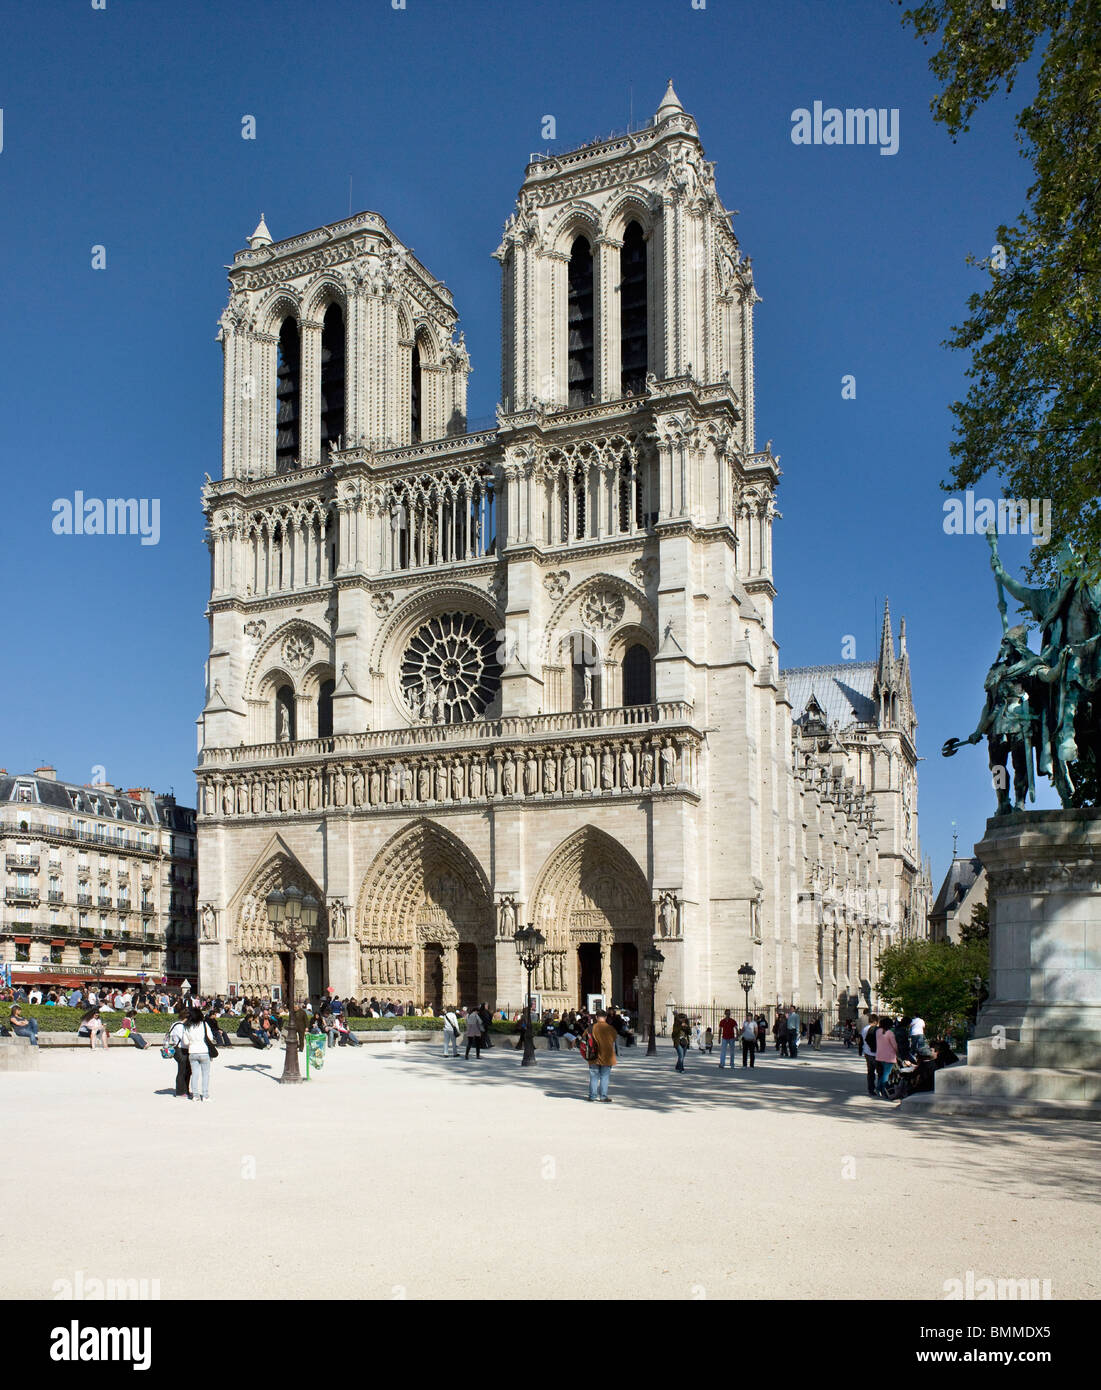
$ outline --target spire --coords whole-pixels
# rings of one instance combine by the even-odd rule
[[[879,654],[877,666],[877,676],[881,686],[888,685],[893,682],[894,667],[894,648],[889,609],[889,599],[885,599]]]
[[[673,115],[683,113],[684,109],[674,89],[672,78],[670,78],[664,97],[655,117],[658,123]]]
[[[263,212],[260,221],[252,235],[248,239],[250,248],[255,250],[272,244],[272,238],[266,223]]]

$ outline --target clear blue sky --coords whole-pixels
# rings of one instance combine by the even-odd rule
[[[973,729],[1000,628],[984,540],[942,533],[950,401],[962,391],[965,362],[939,345],[981,279],[964,257],[988,254],[996,227],[1022,208],[1028,171],[1013,145],[1012,105],[997,97],[957,146],[930,120],[928,54],[889,0],[710,0],[701,12],[687,0],[412,0],[399,12],[386,0],[259,0],[252,4],[109,0],[103,12],[77,0],[6,6],[0,76],[3,135],[0,169],[5,597],[7,657],[0,701],[0,765],[16,771],[50,760],[64,778],[150,785],[194,804],[195,719],[202,705],[208,571],[199,496],[204,471],[220,474],[221,353],[214,335],[226,294],[224,267],[264,213],[277,240],[347,215],[349,174],[354,208],[377,210],[454,293],[473,358],[471,417],[492,414],[499,385],[499,267],[491,258],[532,150],[571,145],[625,126],[654,113],[670,75],[698,127],[764,300],[757,308],[758,440],[773,439],[784,469],[775,539],[776,629],[785,665],[837,662],[845,634],[856,635],[858,660],[874,657],[878,607],[889,593],[893,616],[907,616],[919,725],[921,834],[939,880],[951,853],[951,821],[959,821],[961,853],[980,836],[992,803],[982,749],[940,759],[940,742]],[[90,497],[160,497],[161,543],[143,548],[134,537],[54,536],[51,502],[80,490]],[[899,108],[901,150],[792,145],[791,112],[813,105]],[[540,141],[543,115],[557,117],[557,146]],[[1002,546],[1011,569],[1026,557],[1020,540]],[[243,115],[256,116],[257,140],[240,139]],[[856,400],[841,400],[842,375],[856,376]],[[106,247],[107,269],[92,270],[92,246]]]

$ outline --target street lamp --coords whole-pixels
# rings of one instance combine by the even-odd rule
[[[656,986],[661,974],[665,959],[663,953],[652,943],[642,958],[643,969],[650,986],[650,999],[651,1005],[647,1051],[648,1056],[656,1054]]]
[[[318,920],[319,904],[317,899],[292,884],[284,890],[275,890],[267,896],[266,903],[269,923],[277,940],[288,948],[287,991],[289,998],[289,1013],[282,1084],[299,1084],[302,1080],[298,1059],[297,1032],[295,1026],[295,958],[298,950],[308,939]]]
[[[543,933],[536,928],[532,922],[525,927],[518,928],[514,934],[514,941],[519,959],[527,974],[527,985],[524,1012],[524,1042],[522,1066],[530,1066],[536,1062],[531,1015],[531,980],[533,971],[541,959],[546,942]]]
[[[755,978],[756,972],[753,966],[747,962],[740,967],[738,972],[739,980],[745,994],[745,1000],[746,1016],[749,1017],[749,998]]]

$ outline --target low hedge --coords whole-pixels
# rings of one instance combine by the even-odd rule
[[[388,1018],[350,1016],[348,1021],[352,1032],[391,1031],[399,1027],[409,1031],[442,1031],[443,1020],[437,1017],[415,1016]],[[84,1010],[60,1006],[30,1005],[23,1004],[21,1008],[25,1017],[37,1019],[40,1032],[77,1032]],[[176,1020],[176,1015],[160,1013],[130,1013],[137,1031],[145,1035],[164,1035]],[[100,1016],[110,1032],[117,1030],[123,1016],[122,1012],[103,1009]],[[512,1021],[494,1020],[491,1024],[491,1031],[496,1034],[517,1034],[520,1026]],[[238,1016],[228,1015],[221,1019],[221,1025],[232,1038],[240,1021]],[[12,1005],[3,1002],[0,1006],[0,1020],[7,1025]]]

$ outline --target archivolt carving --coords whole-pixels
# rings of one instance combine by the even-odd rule
[[[231,924],[233,947],[242,981],[267,984],[275,983],[277,976],[273,956],[287,948],[277,941],[268,920],[266,898],[276,888],[283,889],[292,884],[317,899],[319,906],[318,922],[303,950],[324,951],[328,932],[327,913],[322,892],[300,863],[284,851],[278,850],[270,856],[232,900],[227,915]],[[304,984],[304,974],[296,967],[297,980]]]
[[[636,862],[624,847],[600,829],[588,826],[570,836],[549,858],[538,878],[532,897],[534,922],[548,938],[548,950],[566,950],[572,940],[632,940],[639,943],[652,939],[652,910],[646,878]]]
[[[363,881],[356,912],[356,935],[362,946],[404,947],[435,940],[443,945],[457,944],[459,940],[491,943],[494,936],[494,912],[488,880],[472,854],[455,836],[423,818],[404,828],[380,850]]]

